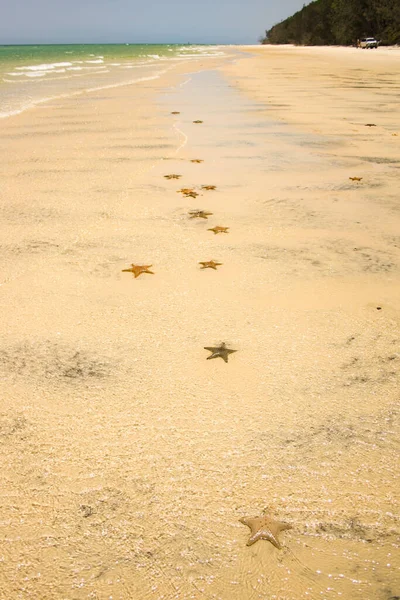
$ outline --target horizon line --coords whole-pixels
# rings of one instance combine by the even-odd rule
[[[174,42],[168,41],[170,42],[20,42],[0,43],[0,47],[11,46],[27,46],[66,45],[182,45],[186,46],[195,45],[259,45],[260,41],[250,42],[178,42]]]

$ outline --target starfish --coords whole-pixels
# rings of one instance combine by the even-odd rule
[[[203,185],[202,184],[201,189],[206,190],[215,190],[216,188],[216,186],[214,185]]]
[[[204,349],[208,350],[213,353],[211,355],[207,357],[207,361],[208,360],[215,358],[220,357],[227,363],[229,354],[236,352],[236,350],[234,350],[226,348],[226,343],[222,342],[219,347],[204,347]]]
[[[214,262],[216,261],[213,260],[209,261],[199,262],[199,263],[201,266],[202,264],[201,269],[211,268],[215,270],[217,270],[217,266],[221,266],[222,264],[223,263]]]
[[[171,114],[176,115],[181,113],[178,111],[172,111]]]
[[[376,124],[368,123],[369,124],[365,124],[365,126],[370,127],[376,127]]]
[[[177,193],[187,194],[192,192],[195,191],[191,188],[183,188],[179,190],[178,189]]]
[[[200,120],[196,120],[194,121],[193,122],[193,123],[198,124],[202,123],[204,122]]]
[[[250,528],[251,534],[247,544],[249,546],[262,539],[266,540],[272,543],[276,548],[281,549],[281,545],[278,536],[281,531],[287,530],[293,527],[289,524],[284,522],[276,521],[267,516],[265,516],[250,518],[252,517],[243,518],[239,519],[240,522]]]
[[[359,182],[360,181],[364,178],[360,177],[349,177],[350,180]]]
[[[190,162],[195,163],[200,163],[205,162],[201,159],[191,159]]]
[[[167,174],[169,175],[164,175],[165,178],[170,179],[177,179],[181,178],[181,175],[173,174]]]
[[[215,233],[213,234],[224,233],[228,233],[228,231],[229,227],[216,226],[207,230],[212,231]]]
[[[191,190],[192,191],[185,192],[183,193],[185,197],[189,197],[196,198],[199,194],[198,192]]]
[[[193,210],[189,212],[189,214],[191,219],[196,218],[201,218],[206,219],[209,217],[207,216],[213,215],[213,213],[202,210]]]
[[[122,270],[122,272],[131,272],[133,273],[135,278],[136,278],[143,273],[155,274],[153,272],[148,269],[153,266],[151,265],[137,265],[133,264],[132,263],[131,268]]]

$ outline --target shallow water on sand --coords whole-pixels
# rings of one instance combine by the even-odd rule
[[[387,206],[371,203],[362,214],[353,208],[358,199],[356,188],[346,189],[348,166],[339,164],[322,137],[302,135],[272,121],[216,71],[186,74],[163,89],[156,108],[144,89],[140,94],[141,113],[128,115],[132,92],[108,96],[87,108],[84,102],[61,102],[42,113],[47,145],[23,146],[24,138],[9,139],[13,150],[26,149],[15,161],[11,153],[5,178],[8,196],[3,208],[8,227],[4,251],[4,300],[10,319],[0,352],[0,370],[8,385],[0,418],[0,443],[8,464],[1,474],[4,566],[0,588],[10,597],[51,598],[175,599],[300,600],[304,598],[389,599],[399,595],[400,578],[392,560],[398,548],[396,477],[399,433],[398,408],[399,314],[393,303],[393,287],[400,268],[400,252],[387,238]],[[247,548],[248,530],[238,519],[264,512],[294,526],[281,534],[282,551],[263,540]],[[223,341],[236,350],[226,365],[221,359],[207,361],[205,348]],[[120,272],[132,262],[153,265],[154,275],[133,276]],[[62,146],[51,136],[53,119],[66,121]],[[188,219],[188,211],[198,208],[215,213],[206,221]],[[198,262],[213,259],[224,264],[216,271],[198,269]],[[198,188],[201,195],[194,199],[176,193],[182,186]],[[231,227],[228,236],[215,235],[206,230],[216,225]],[[30,137],[32,132],[22,125],[5,133]],[[163,179],[169,172],[183,175],[179,181]],[[217,185],[216,191],[200,192],[200,185]]]
[[[200,59],[206,61],[210,58],[223,57],[226,53],[222,47],[218,46],[167,44],[156,45],[140,44],[76,44],[68,45],[0,46],[0,118],[14,115],[52,99],[79,95],[91,90],[108,88],[157,79],[180,63]]]

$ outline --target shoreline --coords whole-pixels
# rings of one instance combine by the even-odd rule
[[[190,71],[186,64],[164,79],[56,102],[12,118],[2,130],[4,198],[1,206],[3,250],[1,291],[7,327],[0,350],[0,371],[6,383],[0,422],[4,470],[0,477],[4,533],[0,546],[7,558],[0,585],[10,598],[24,592],[32,599],[73,597],[160,598],[218,597],[225,600],[264,599],[266,593],[293,600],[316,596],[361,600],[367,597],[389,600],[400,584],[391,556],[398,532],[396,487],[399,308],[400,239],[396,189],[399,139],[392,134],[392,111],[380,113],[375,128],[364,127],[372,115],[348,82],[347,63],[327,64],[318,56],[305,61],[291,53],[275,51],[272,60],[250,56],[227,66],[220,58]],[[282,536],[286,548],[281,552],[263,540],[248,549],[248,532],[238,519],[264,511],[294,526]],[[207,359],[206,348],[223,342],[236,351],[227,362]],[[391,107],[397,75],[385,66],[387,105]],[[153,273],[137,277],[123,271],[132,263],[152,266]],[[208,220],[188,218],[195,209],[211,211]],[[223,263],[217,270],[199,268],[200,260]],[[210,233],[213,226],[229,226],[228,235]],[[178,191],[185,186],[200,194],[191,199]],[[363,89],[374,107],[378,91]],[[180,174],[180,180],[166,180],[167,174]],[[352,73],[356,85],[363,73]]]
[[[81,45],[77,45],[78,51],[72,51],[73,46],[60,45],[61,50],[54,52],[55,45],[48,45],[49,51],[42,53],[46,46],[35,48],[39,54],[27,55],[24,60],[19,56],[0,56],[0,79],[2,79],[2,94],[0,106],[0,118],[10,117],[40,105],[59,99],[77,96],[87,93],[129,85],[165,76],[170,70],[199,60],[204,62],[220,57],[219,49],[212,46],[207,47],[207,53],[200,47],[194,47],[189,55],[187,46],[180,46],[173,49],[168,44],[159,46],[149,45],[149,49],[161,54],[128,54],[125,44],[117,46],[119,53],[110,55],[107,45],[95,45],[93,49],[105,53],[99,55],[84,53]],[[134,51],[146,50],[139,43]]]

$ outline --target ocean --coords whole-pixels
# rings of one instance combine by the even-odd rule
[[[157,45],[139,44],[84,44],[82,45],[44,45],[0,46],[0,118],[8,117],[51,99],[79,94],[89,91],[133,83],[144,80],[158,78],[178,62],[224,55],[224,49],[219,46],[213,46],[170,44]]]

